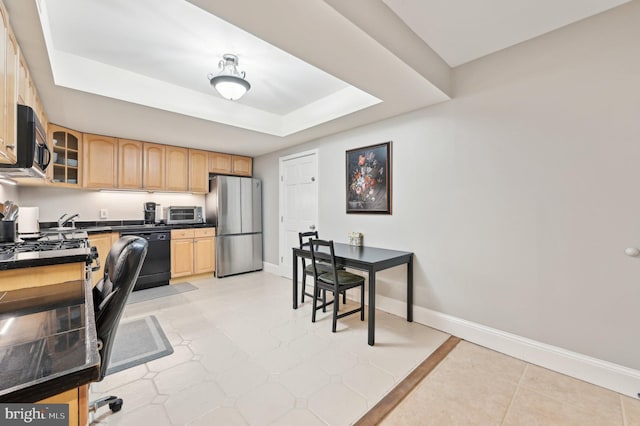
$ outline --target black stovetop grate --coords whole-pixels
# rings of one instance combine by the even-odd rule
[[[64,250],[69,249],[84,248],[88,246],[87,239],[73,239],[51,240],[44,240],[28,241],[0,244],[0,254],[9,254],[31,252],[35,252],[57,250]]]

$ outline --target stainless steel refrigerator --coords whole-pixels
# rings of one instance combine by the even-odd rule
[[[210,181],[210,192],[206,196],[205,202],[207,221],[216,225],[215,269],[217,278],[247,272],[262,270],[262,195],[261,180],[252,178],[225,176],[215,176]]]

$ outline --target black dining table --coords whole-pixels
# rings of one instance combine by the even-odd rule
[[[346,267],[368,272],[368,344],[372,346],[375,344],[375,316],[376,272],[404,264],[407,264],[407,314],[406,318],[408,322],[413,322],[413,253],[411,252],[393,250],[366,246],[358,246],[342,243],[334,243],[336,262]],[[298,257],[311,258],[310,250],[293,247],[293,268],[293,309],[298,309]]]

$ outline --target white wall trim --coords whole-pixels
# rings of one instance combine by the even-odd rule
[[[418,306],[414,306],[414,321],[456,336],[468,341],[525,361],[632,397],[637,398],[640,391],[640,371],[526,338]],[[376,308],[402,318],[406,318],[406,302],[379,295],[376,295]]]
[[[280,275],[279,270],[279,265],[267,262],[263,262],[263,269],[264,271],[278,276]]]

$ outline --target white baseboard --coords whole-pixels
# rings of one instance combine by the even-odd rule
[[[525,361],[632,397],[637,398],[640,391],[640,371],[536,341],[422,307],[414,305],[414,321],[456,336],[468,341]],[[376,295],[376,308],[394,315],[406,318],[406,302],[379,295]]]
[[[513,357],[634,398],[638,398],[640,391],[640,371],[523,337],[422,307],[414,305],[414,321],[482,346]],[[376,308],[399,317],[406,318],[406,302],[376,294]],[[264,270],[278,275],[278,265],[264,263]],[[359,300],[358,291],[347,294],[349,299]]]
[[[271,273],[275,275],[279,275],[279,267],[278,265],[266,262],[263,262],[263,269],[266,273],[267,272]]]

